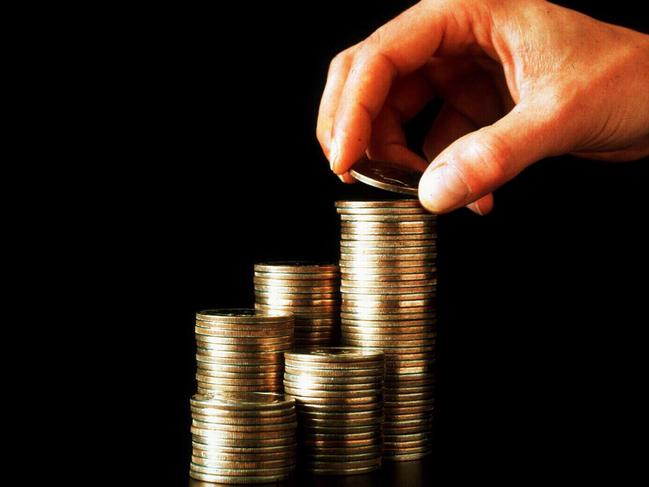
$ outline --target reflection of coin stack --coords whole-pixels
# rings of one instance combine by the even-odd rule
[[[197,313],[195,331],[197,350],[197,372],[196,376],[199,393],[208,393],[237,391],[282,392],[283,352],[291,350],[293,343],[293,317],[286,313],[258,311],[251,309],[236,309],[232,310],[210,310]]]
[[[299,463],[306,470],[321,474],[348,474],[365,473],[378,469],[381,464],[382,393],[384,370],[384,357],[382,352],[348,347],[330,347],[308,353],[285,353],[286,366],[284,380],[286,394],[295,397],[298,422]]]
[[[294,401],[273,393],[230,393],[211,396],[195,395],[191,400],[192,422],[192,458],[190,466],[190,477],[202,481],[237,484],[266,483],[282,480],[288,477],[295,468],[296,420]]]
[[[436,290],[436,237],[435,216],[426,212],[415,199],[398,201],[338,202],[337,209],[341,216],[341,324],[343,344],[383,349],[386,355],[384,443],[384,459],[409,460],[423,457],[431,451],[434,346],[436,341],[434,327],[436,315],[434,301]]]
[[[256,264],[254,277],[256,306],[259,309],[293,313],[295,318],[295,346],[300,349],[332,345],[339,330],[339,270],[336,264],[313,264],[293,262],[277,262],[279,263]]]

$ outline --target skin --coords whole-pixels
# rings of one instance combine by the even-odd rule
[[[371,158],[399,162],[425,171],[419,186],[419,199],[430,212],[441,213],[465,206],[482,215],[493,208],[492,191],[540,159],[567,153],[605,161],[626,161],[649,156],[649,35],[606,23],[541,0],[424,0],[390,21],[361,42],[341,52],[332,60],[318,115],[317,136],[332,169],[344,182],[354,182],[348,171],[365,152]],[[402,125],[436,97],[444,98],[443,108],[427,134],[423,149],[427,161],[407,147]]]

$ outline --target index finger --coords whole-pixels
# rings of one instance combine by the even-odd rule
[[[383,107],[395,77],[409,74],[422,66],[441,48],[452,51],[466,49],[472,42],[470,14],[462,5],[472,3],[451,1],[422,2],[410,8],[377,30],[359,46],[340,97],[337,101],[330,154],[332,169],[339,174],[346,172],[365,152],[371,139],[371,126]]]

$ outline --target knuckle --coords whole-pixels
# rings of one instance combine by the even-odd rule
[[[330,62],[329,67],[329,73],[337,69],[341,68],[350,63],[353,56],[353,48],[349,48],[340,52],[334,56]]]
[[[476,170],[483,174],[488,179],[494,181],[501,181],[509,178],[514,171],[511,166],[512,156],[512,152],[507,141],[492,131],[488,130],[484,130],[472,145],[473,159],[477,166]]]

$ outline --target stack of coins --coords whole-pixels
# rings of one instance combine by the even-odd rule
[[[251,309],[203,310],[196,315],[195,333],[197,349],[197,368],[196,379],[199,393],[234,392],[232,391],[282,392],[283,352],[292,350],[293,341],[293,317],[288,313],[268,312]]]
[[[426,212],[416,200],[362,202],[343,201],[336,204],[341,218],[341,323],[343,344],[382,349],[386,354],[384,445],[384,459],[389,460],[411,460],[423,457],[431,451],[431,444],[434,376],[432,372],[436,339],[434,328],[436,317],[435,305],[436,287],[436,217]]]
[[[298,420],[298,462],[305,470],[319,474],[342,475],[368,473],[381,467],[382,394],[384,371],[384,357],[382,352],[349,347],[332,347],[303,353],[285,353],[286,366],[284,380],[286,395],[295,397]]]
[[[190,477],[200,481],[240,484],[276,482],[288,478],[295,468],[296,420],[294,401],[281,395],[269,393],[232,393],[212,395],[196,395],[190,400],[192,416],[192,457],[190,467]]]
[[[331,345],[339,338],[339,267],[334,264],[318,264],[294,262],[257,263],[254,268],[255,299],[257,309],[294,313],[295,321],[295,348],[304,349]]]

